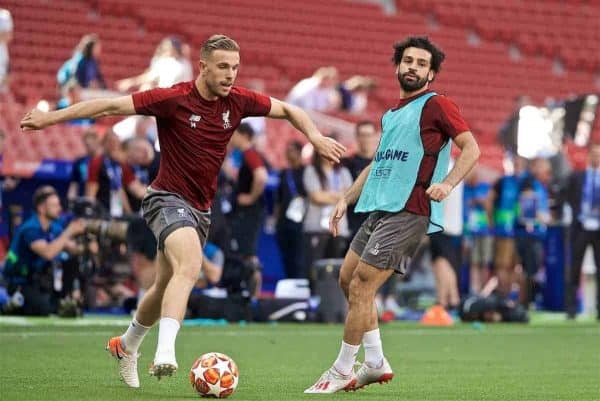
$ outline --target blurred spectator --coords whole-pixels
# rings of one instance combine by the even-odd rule
[[[131,264],[131,272],[138,290],[137,299],[141,299],[143,295],[151,286],[154,282],[156,270],[155,262],[157,255],[157,244],[156,239],[144,220],[139,216],[130,219],[127,232],[127,246],[130,256],[129,260]]]
[[[352,177],[348,169],[339,164],[335,165],[314,152],[312,164],[306,167],[303,178],[304,186],[308,195],[309,203],[303,227],[305,248],[305,270],[302,277],[307,279],[315,261],[324,258],[342,258],[347,248],[347,243],[350,233],[346,216],[339,221],[338,236],[333,237],[329,231],[329,221],[335,205],[352,184]]]
[[[89,129],[83,135],[83,141],[86,151],[85,155],[75,160],[73,164],[67,195],[68,200],[72,200],[76,198],[85,196],[85,190],[88,177],[88,170],[90,160],[100,155],[102,151],[98,134],[94,129]]]
[[[4,147],[6,136],[4,132],[0,130],[0,253],[3,255],[8,246],[8,240],[9,228],[8,221],[6,220],[4,215],[3,196],[5,192],[14,190],[18,184],[18,180],[12,177],[7,177],[2,174]]]
[[[182,78],[182,82],[193,80],[194,78],[194,72],[192,58],[192,48],[188,43],[182,42],[178,51],[178,58],[183,65]]]
[[[13,36],[13,22],[11,14],[8,10],[0,8],[0,93],[8,90],[9,83],[10,61],[8,46],[12,40]]]
[[[262,153],[271,151],[268,147],[266,131],[266,118],[262,116],[245,117],[242,122],[250,124],[254,132],[253,143],[257,150]],[[263,93],[265,92],[265,84],[263,80],[259,79],[253,79],[248,82],[246,86],[248,89]]]
[[[534,298],[536,288],[535,277],[542,263],[543,257],[543,241],[545,237],[549,220],[548,192],[539,179],[550,171],[550,163],[545,159],[535,159],[530,164],[530,172],[524,176],[519,187],[519,191],[515,231],[517,242],[517,250],[523,270],[524,286],[520,292],[520,303],[527,308]]]
[[[84,232],[85,224],[83,220],[74,220],[65,228],[58,222],[61,212],[60,200],[54,188],[49,186],[43,186],[36,190],[33,197],[33,204],[36,212],[18,228],[11,244],[4,271],[8,284],[8,292],[16,301],[18,294],[22,295],[22,305],[13,303],[11,307],[16,308],[12,312],[28,315],[46,315],[56,312],[58,307],[58,294],[62,289],[63,284],[62,280],[63,274],[61,260],[66,260],[65,250],[77,254],[78,248],[72,237]]]
[[[490,223],[492,210],[492,206],[489,201],[491,188],[490,184],[479,179],[479,174],[477,169],[473,169],[466,178],[464,188],[464,233],[469,244],[470,264],[470,294],[477,294],[481,291],[483,284],[487,281],[488,269],[492,261],[493,255],[493,239],[490,229]]]
[[[203,250],[203,255],[202,268],[197,282],[196,283],[195,288],[205,289],[216,285],[220,281],[223,271],[225,260],[224,252],[217,246],[213,243],[207,242]]]
[[[142,297],[144,292],[151,286],[154,281],[156,268],[155,264],[157,253],[157,243],[154,235],[140,214],[142,200],[146,193],[146,189],[156,177],[158,173],[160,158],[159,154],[155,152],[152,145],[145,138],[133,138],[126,142],[126,150],[127,162],[123,167],[123,184],[133,216],[131,216],[127,234],[127,241],[133,275],[138,288],[138,301]]]
[[[258,265],[257,251],[258,241],[264,215],[264,202],[263,195],[268,176],[268,171],[262,157],[251,144],[254,133],[250,125],[242,122],[234,132],[230,143],[236,149],[242,152],[242,160],[234,191],[233,211],[230,219],[232,232],[231,251],[242,256],[245,261],[252,261]],[[256,290],[260,292],[260,272],[257,271],[257,279],[259,283]]]
[[[134,213],[139,213],[141,208],[141,202],[146,193],[146,189],[157,176],[160,165],[160,153],[156,152],[150,142],[144,138],[137,137],[129,140],[125,143],[127,162],[123,170],[123,182],[131,211]]]
[[[222,169],[217,178],[217,191],[211,209],[211,224],[208,236],[207,241],[213,243],[222,250],[227,251],[231,245],[231,228],[227,216],[232,212],[232,206],[231,202],[233,191],[233,182],[228,180]]]
[[[61,92],[62,96],[59,100],[56,105],[57,110],[65,108],[82,100],[82,89],[78,83],[75,79],[71,79],[61,88]],[[94,124],[94,119],[84,118],[86,119],[77,119],[66,122],[66,124],[71,125],[88,126]]]
[[[522,157],[517,156],[514,160],[514,165],[509,173],[506,174],[497,181],[490,192],[490,202],[493,206],[493,226],[495,238],[494,263],[494,267],[498,280],[498,291],[501,295],[506,296],[510,294],[515,277],[514,270],[517,260],[517,254],[515,240],[515,227],[517,216],[517,211],[519,196],[519,190],[521,182],[527,174],[527,166],[528,160]]]
[[[100,69],[99,61],[101,54],[101,43],[99,38],[95,35],[91,35],[85,44],[82,51],[82,56],[77,66],[75,73],[75,77],[77,81],[82,88],[101,89],[106,89],[107,87]]]
[[[355,75],[341,83],[337,87],[340,99],[340,110],[346,112],[353,114],[360,114],[365,112],[367,108],[368,98],[369,93],[376,87],[375,80],[371,77],[367,76]]]
[[[342,159],[342,163],[350,172],[354,181],[360,174],[371,162],[378,145],[379,136],[374,123],[370,121],[365,121],[358,122],[355,129],[357,147],[357,151],[352,157],[348,158]],[[364,213],[355,213],[354,210],[355,205],[349,205],[347,213],[350,232],[353,237],[369,214]]]
[[[540,165],[545,168],[536,173],[536,177],[544,186],[548,193],[548,203],[550,215],[550,220],[549,225],[553,226],[562,225],[565,218],[565,188],[572,172],[572,168],[567,160],[567,155],[561,151],[555,156],[548,159],[550,165]]]
[[[460,302],[460,296],[458,288],[458,280],[460,269],[462,264],[463,204],[463,184],[462,180],[452,191],[443,202],[443,215],[444,231],[430,235],[430,244],[432,264],[433,269],[436,280],[437,300],[440,305],[448,309],[457,310]],[[453,166],[452,161],[449,166],[450,171]]]
[[[304,272],[302,222],[305,215],[307,206],[306,199],[306,192],[303,181],[304,169],[301,156],[302,144],[296,141],[292,141],[287,145],[286,154],[288,167],[280,171],[276,211],[277,223],[277,240],[280,249],[287,278],[302,278],[301,274]]]
[[[86,196],[90,199],[94,199],[103,207],[105,212],[113,217],[119,217],[131,211],[123,186],[123,165],[124,157],[119,139],[114,132],[108,130],[103,139],[103,145],[104,153],[90,160],[88,179],[86,186]]]
[[[193,79],[190,62],[184,55],[181,41],[174,37],[167,37],[162,40],[157,47],[151,60],[150,65],[142,74],[121,80],[116,83],[117,89],[122,92],[127,92],[135,89],[140,90],[145,90],[157,87],[166,88],[178,83],[191,80]]]
[[[167,37],[162,40],[157,47],[148,67],[142,74],[121,80],[116,83],[117,89],[122,92],[151,89],[157,87],[169,87],[180,82],[191,81],[193,77],[193,70],[190,59],[190,46],[173,37]],[[155,121],[153,117],[135,115],[127,117],[116,124],[113,128],[121,140],[125,141],[133,137],[146,137],[155,144],[156,151],[160,151]]]
[[[219,286],[225,266],[225,256],[223,251],[213,243],[207,241],[203,249],[202,267],[189,299],[186,318],[196,318],[219,319],[226,317],[225,304],[231,297],[228,298],[228,294],[226,289]]]
[[[287,102],[291,103],[304,109],[325,112],[335,110],[339,104],[339,96],[336,90],[338,79],[338,70],[334,67],[321,67],[310,77],[301,80],[292,88],[287,97]]]
[[[566,198],[572,210],[573,218],[571,228],[571,259],[567,291],[567,314],[570,319],[574,319],[577,311],[577,293],[580,283],[582,265],[586,248],[592,245],[596,270],[596,307],[597,317],[600,321],[600,142],[589,144],[588,163],[585,171],[575,172],[571,175],[568,181]]]
[[[59,69],[57,73],[57,82],[59,87],[63,87],[68,82],[73,79],[76,79],[75,75],[78,66],[83,56],[83,51],[89,41],[97,40],[97,35],[93,34],[87,34],[82,37],[77,45],[73,50],[72,56],[66,61],[62,65]]]
[[[135,115],[123,119],[114,125],[112,129],[122,142],[126,142],[132,138],[144,138],[154,145],[155,150],[160,152],[160,148],[157,133],[156,122],[155,117]]]

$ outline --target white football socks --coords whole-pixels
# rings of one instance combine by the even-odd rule
[[[382,348],[382,344],[380,336],[380,331],[377,327],[377,329],[369,331],[364,333],[363,337],[362,342],[365,352],[365,363],[370,367],[377,368],[381,366],[384,357]]]
[[[346,376],[351,374],[356,358],[360,345],[354,345],[348,344],[342,341],[341,348],[338,356],[333,366],[339,373]]]
[[[135,355],[137,352],[145,336],[151,327],[142,326],[134,317],[126,331],[122,336],[122,342],[125,349],[128,353]]]
[[[159,320],[159,327],[158,342],[155,360],[160,359],[161,363],[164,358],[175,360],[175,343],[176,337],[180,328],[180,322],[174,318],[164,317]]]

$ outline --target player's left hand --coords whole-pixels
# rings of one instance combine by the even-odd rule
[[[437,183],[433,184],[426,190],[426,194],[434,201],[439,202],[445,199],[449,195],[453,188],[450,184],[445,183]]]
[[[310,140],[311,142],[318,153],[326,159],[331,161],[335,163],[339,163],[340,159],[346,151],[346,148],[341,144],[332,138],[320,135],[315,138]]]

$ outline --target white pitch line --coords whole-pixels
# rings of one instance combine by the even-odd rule
[[[230,330],[224,331],[207,329],[199,335],[206,336],[230,336],[234,337],[239,336],[250,336],[267,337],[274,336],[278,337],[285,336],[319,337],[341,335],[342,330],[330,330],[306,331],[301,334],[295,331],[285,332],[273,330]],[[393,333],[397,336],[472,336],[480,335],[483,336],[495,336],[537,335],[540,331],[532,328],[530,329],[522,329],[509,332],[500,331],[496,332],[490,331],[452,331],[448,330],[442,331],[414,329],[416,330],[403,330]],[[28,337],[51,336],[57,335],[64,336],[104,336],[114,334],[114,331],[87,331],[83,332],[64,330],[48,330],[44,331],[22,331],[0,332],[0,337]],[[580,335],[598,335],[600,331],[597,329],[589,328],[578,330],[572,334]]]
[[[0,332],[0,337],[32,337],[55,336],[65,336],[72,337],[85,336],[90,337],[95,335],[102,336],[106,336],[115,334],[115,331],[98,331],[90,332],[68,331],[44,331],[24,332],[20,331],[18,332]]]

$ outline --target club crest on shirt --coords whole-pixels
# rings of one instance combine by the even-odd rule
[[[196,115],[192,114],[189,118],[191,128],[196,128],[196,124],[201,121],[201,116]]]
[[[227,112],[222,113],[223,124],[223,128],[226,129],[231,128],[231,124],[229,119],[230,111],[230,110],[225,111]]]

